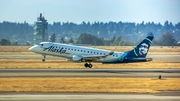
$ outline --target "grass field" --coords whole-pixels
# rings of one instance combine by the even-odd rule
[[[180,89],[180,78],[168,78],[161,80],[151,78],[102,78],[98,77],[100,78],[0,78],[0,92],[104,92],[109,93],[107,92],[116,93],[161,93],[161,91],[167,91],[165,90],[172,91],[179,91]],[[69,62],[65,60],[47,60],[43,63],[40,59],[29,59],[25,58],[21,59],[7,59],[1,58],[0,61],[0,68],[84,68],[84,63],[79,63]],[[119,64],[109,64],[93,63],[93,68],[180,68],[180,60],[172,61],[163,61],[157,60],[159,61],[146,62],[142,63],[131,63],[125,64],[127,63]],[[34,54],[36,53],[29,52],[28,48],[30,47],[28,46],[0,46],[0,54]],[[151,47],[150,52],[147,54],[180,54],[180,47]],[[120,47],[115,51],[125,51],[133,49],[133,48],[134,47],[131,46],[127,47]],[[97,48],[111,50],[115,49],[114,48],[114,46],[98,46]]]
[[[170,78],[162,80],[147,78],[0,78],[0,92],[103,92],[110,93],[108,92],[115,93],[122,93],[120,92],[127,93],[125,92],[132,93],[159,93],[162,91],[179,91],[180,89],[180,78]]]

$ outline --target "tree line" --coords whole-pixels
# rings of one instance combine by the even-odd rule
[[[76,42],[74,42],[72,38],[68,41],[64,41],[64,38],[62,38],[60,39],[60,43],[73,44],[86,44],[98,46],[133,46],[138,44],[143,40],[138,40],[138,41],[134,43],[130,41],[126,40],[123,40],[121,35],[117,36],[118,37],[114,37],[110,40],[106,40],[105,38],[100,38],[91,34],[84,33],[82,34],[81,34],[78,38]],[[178,44],[176,40],[172,35],[173,34],[167,33],[162,34],[158,39],[153,40],[153,44],[151,45],[158,46],[176,46],[180,45],[180,44]],[[53,42],[55,42],[55,38],[54,37],[54,41],[50,41]]]
[[[154,43],[158,45],[164,45],[160,43],[164,42],[159,40],[161,37],[165,37],[167,36],[162,36],[163,34],[168,33],[177,41],[180,41],[180,22],[176,24],[173,25],[171,22],[165,21],[164,24],[149,22],[145,23],[143,20],[141,23],[125,22],[106,22],[108,23],[100,22],[94,22],[92,23],[83,21],[81,24],[78,24],[70,22],[55,22],[52,24],[48,24],[48,32],[50,37],[53,32],[56,36],[56,42],[59,42],[66,39],[66,38],[70,39],[74,43],[90,43],[90,42],[94,45],[132,45],[145,37],[146,37],[147,33],[151,32],[153,33],[155,37],[155,41]],[[12,22],[3,21],[5,22],[0,23],[0,39],[6,39],[12,42],[11,43],[11,44],[32,43],[33,43],[33,37],[34,39],[33,32],[33,25],[31,25],[26,22],[22,23]],[[85,39],[82,37],[91,37],[87,40],[86,38],[85,42],[83,40]],[[119,40],[117,41],[115,43],[115,40]],[[87,33],[89,34],[91,35],[87,35]],[[168,41],[169,39],[165,40]]]
[[[137,45],[141,41],[143,40],[140,40],[135,43],[128,41],[122,40],[122,36],[120,35],[116,37],[114,37],[110,40],[105,40],[104,38],[100,38],[91,34],[84,33],[79,36],[77,41],[75,42],[71,36],[71,39],[67,40],[63,39],[65,38],[63,36],[59,41],[59,43],[72,44],[82,44],[100,46],[132,46]],[[180,44],[177,43],[176,39],[172,36],[173,35],[169,33],[165,33],[163,34],[158,38],[160,39],[153,40],[153,44],[151,45],[162,46],[178,46],[178,44],[180,47]],[[1,39],[0,41],[0,45],[18,45],[18,42],[14,42],[13,44],[10,40],[5,39]],[[49,40],[51,42],[56,42],[56,36],[54,32],[50,37]],[[24,45],[30,45],[30,43],[28,42]]]

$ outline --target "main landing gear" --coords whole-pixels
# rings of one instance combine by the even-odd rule
[[[41,55],[45,58],[42,59],[42,62],[45,62],[46,55]]]
[[[92,65],[89,61],[89,65],[87,62],[83,65],[87,68],[92,68]]]

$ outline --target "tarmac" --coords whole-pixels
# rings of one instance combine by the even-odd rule
[[[119,93],[121,94],[105,93],[4,93],[0,93],[0,101],[180,101],[180,95],[179,97],[180,92],[166,92],[162,94],[127,94]]]
[[[75,69],[31,69],[27,68],[29,69],[0,69],[0,78],[17,77],[114,77],[129,78],[127,77],[134,78],[158,78],[159,74],[160,76],[161,74],[162,78],[180,78],[180,69],[97,69],[93,68]]]

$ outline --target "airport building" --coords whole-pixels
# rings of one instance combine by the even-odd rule
[[[41,42],[49,41],[48,40],[48,23],[46,19],[42,16],[42,14],[41,12],[39,17],[37,17],[37,20],[34,24],[34,45],[39,44]]]

